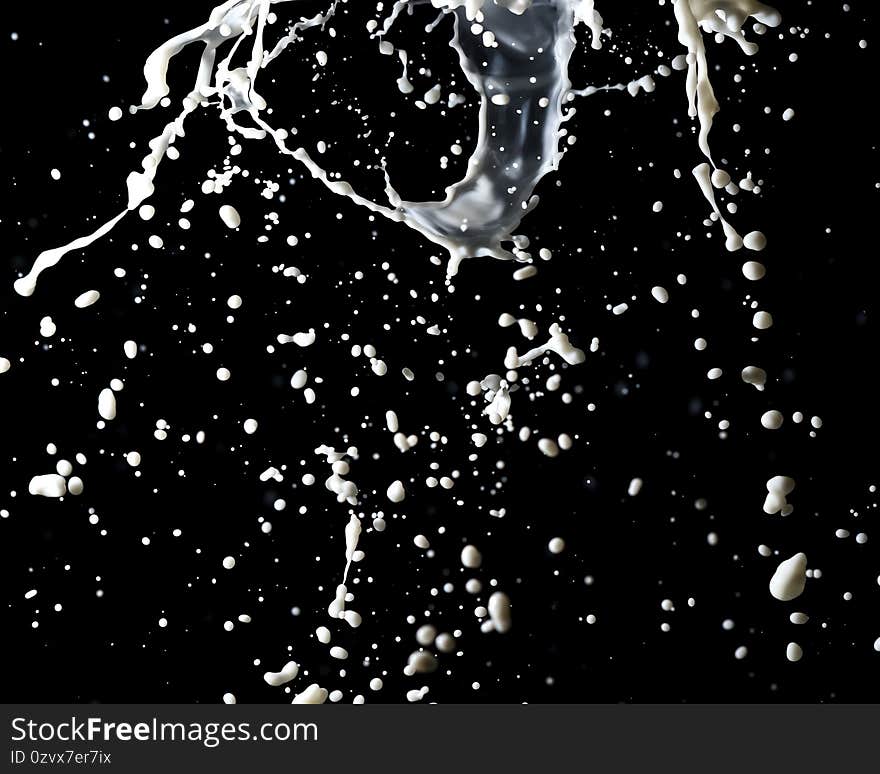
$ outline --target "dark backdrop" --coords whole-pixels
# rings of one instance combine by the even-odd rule
[[[280,183],[287,201],[265,204],[252,180],[231,188],[246,225],[234,235],[216,229],[215,198],[196,208],[190,233],[173,238],[178,207],[229,146],[215,115],[194,115],[178,163],[168,162],[159,177],[154,224],[131,217],[106,241],[48,273],[33,299],[15,297],[10,285],[40,250],[72,238],[122,208],[123,179],[169,112],[109,123],[107,108],[132,104],[142,92],[141,62],[156,44],[208,15],[194,3],[11,5],[5,9],[0,54],[6,75],[2,136],[2,353],[26,359],[1,378],[4,411],[0,537],[6,701],[217,701],[226,690],[247,701],[280,699],[259,677],[294,655],[320,683],[392,702],[423,682],[437,701],[857,701],[877,699],[878,571],[871,486],[875,479],[877,157],[870,81],[877,69],[868,4],[856,3],[850,13],[794,1],[783,4],[785,35],[766,34],[756,59],[745,59],[731,43],[709,49],[723,108],[713,138],[718,155],[766,180],[761,199],[742,196],[736,222],[768,233],[767,279],[751,285],[739,273],[744,254],[725,254],[717,228],[705,238],[705,206],[687,170],[699,162],[680,75],[661,81],[654,95],[603,94],[581,102],[571,127],[579,139],[560,170],[541,184],[542,205],[522,227],[557,254],[533,281],[513,282],[509,265],[468,261],[448,294],[434,248],[403,227],[369,222],[363,212],[327,195],[262,144],[248,143],[241,164]],[[434,197],[461,174],[461,159],[440,171],[437,160],[456,139],[468,148],[475,116],[472,104],[443,120],[416,110],[395,91],[396,62],[378,55],[349,7],[335,42],[316,34],[276,63],[271,91],[280,123],[295,124],[309,143],[331,140],[328,163],[342,169],[394,129],[385,152],[397,187],[410,199]],[[602,353],[564,374],[564,389],[583,388],[570,408],[552,396],[515,404],[518,424],[580,434],[574,449],[553,461],[509,435],[470,465],[465,383],[500,368],[505,349],[519,338],[494,326],[499,312],[543,304],[545,325],[561,314],[580,347],[599,335]],[[321,442],[362,448],[352,476],[364,490],[412,475],[424,479],[429,461],[463,471],[454,491],[420,490],[392,520],[385,497],[368,498],[364,512],[387,511],[390,530],[366,540],[356,608],[372,612],[361,629],[341,634],[354,658],[344,681],[311,635],[339,577],[346,512],[321,487],[292,489],[300,459],[320,478],[327,467],[311,451]],[[679,53],[669,8],[613,3],[602,10],[620,48],[575,55],[574,84],[629,77]],[[466,540],[485,548],[484,583],[493,578],[514,598],[516,625],[505,637],[479,635],[456,556]],[[441,673],[422,680],[401,675],[415,626],[426,614],[442,628],[462,627],[461,656],[444,657]],[[765,587],[777,560],[758,557],[759,542],[788,555],[803,549],[824,575],[792,606],[772,600]],[[51,470],[48,441],[65,457],[86,453],[84,496],[63,504],[24,496],[30,475]],[[408,433],[428,426],[448,435],[447,446],[400,457],[380,427],[360,427],[395,406]],[[791,517],[763,515],[764,480],[779,472],[798,479]],[[825,424],[814,440],[805,425],[763,433],[756,418],[769,407],[821,415]],[[414,50],[442,81],[455,71],[445,25]],[[264,350],[276,334],[326,324],[323,351]],[[117,423],[95,430],[96,393],[115,375],[125,380]],[[305,362],[325,380],[311,409],[288,386],[289,375]],[[382,381],[346,352],[351,343],[373,343],[393,371]],[[770,399],[739,383],[737,369],[753,361],[771,372]],[[749,293],[775,314],[775,327],[751,344]],[[283,462],[292,467],[283,486],[258,484],[255,473]],[[84,313],[73,308],[72,297],[93,286],[103,291],[99,305]],[[396,38],[419,40],[431,15],[421,10]],[[272,272],[278,263],[295,264],[310,276],[303,287]],[[265,247],[255,241],[271,209],[283,220]],[[60,325],[48,349],[35,334],[45,313]],[[131,337],[149,348],[130,364],[122,357],[121,342]],[[648,298],[652,284],[669,286],[674,301],[662,309]],[[171,80],[181,94],[195,60],[190,53]],[[437,556],[429,559],[411,545],[415,534],[429,534]],[[151,251],[145,237],[165,222],[166,250]],[[804,661],[789,665],[783,651],[792,638],[804,645]],[[331,54],[326,74],[312,83],[314,51]],[[635,293],[641,300],[620,318],[605,308]],[[378,198],[382,182],[364,170],[353,179]],[[833,537],[839,527],[870,535],[866,546]],[[144,455],[139,479],[120,456],[130,448]],[[246,300],[230,325],[224,300],[234,292]],[[254,622],[224,633],[221,622],[249,612]],[[561,557],[548,554],[546,541],[561,534],[569,545]],[[439,323],[445,335],[426,337],[415,316]],[[385,669],[386,690],[374,697],[365,684]],[[239,423],[258,415],[261,430],[246,439]],[[166,442],[151,438],[160,417],[172,427]],[[646,479],[641,496],[625,496],[633,475]],[[794,608],[811,614],[803,628],[786,622]],[[705,371],[717,364],[727,372],[718,383],[706,382]],[[732,421],[731,438],[719,441],[716,422]],[[415,388],[398,376],[403,364],[417,372]],[[212,376],[219,364],[234,371],[227,385]],[[227,553],[241,557],[233,573],[218,564]],[[283,247],[286,232],[301,237],[297,252]],[[697,335],[711,340],[708,353],[693,352]],[[179,439],[205,429],[203,447]],[[275,525],[270,537],[258,529],[261,515]],[[290,503],[283,514],[271,510],[278,495]],[[218,355],[201,355],[201,342],[213,341]]]

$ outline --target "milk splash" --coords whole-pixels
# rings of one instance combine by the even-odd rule
[[[376,203],[360,195],[345,181],[333,180],[303,147],[289,148],[287,130],[273,127],[260,115],[268,106],[257,90],[258,76],[308,29],[323,29],[336,13],[341,0],[334,0],[326,12],[293,23],[270,50],[264,39],[272,7],[299,0],[230,0],[214,8],[205,24],[169,39],[149,56],[143,68],[147,86],[137,110],[152,110],[171,92],[166,78],[172,58],[194,42],[204,44],[197,77],[176,118],[149,143],[151,151],[142,161],[142,170],[127,175],[127,208],[87,236],[39,254],[28,274],[15,281],[15,290],[26,297],[34,293],[39,275],[71,251],[84,248],[108,233],[128,213],[140,207],[154,192],[154,179],[173,141],[183,136],[186,118],[197,108],[219,103],[227,129],[249,139],[271,138],[280,152],[297,160],[330,191],[393,221],[404,223],[449,252],[448,273],[454,276],[463,258],[487,256],[530,263],[529,238],[515,233],[525,215],[538,205],[535,187],[545,175],[557,169],[564,154],[559,145],[576,110],[567,106],[574,95],[568,73],[579,23],[590,27],[592,48],[601,48],[603,20],[590,0],[431,0],[432,6],[453,19],[452,46],[458,54],[460,67],[481,101],[478,138],[464,178],[448,188],[443,202],[412,202],[403,200],[392,185],[389,171],[385,173],[387,204]],[[782,21],[777,11],[755,0],[673,0],[680,41],[687,49],[689,115],[699,118],[701,151],[711,160],[708,135],[719,107],[709,76],[707,57],[701,30],[735,39],[747,55],[757,52],[757,45],[746,41],[742,27],[749,18],[773,27]],[[384,54],[395,53],[388,36],[396,19],[420,0],[397,0],[385,21],[371,30]],[[719,212],[708,179],[707,165],[694,172],[724,229],[729,250],[739,249],[743,242]],[[245,66],[234,67],[231,60],[252,39],[250,55]],[[487,34],[463,34],[463,27],[476,21]],[[407,91],[406,72],[398,84]],[[229,50],[218,63],[217,58],[225,45]],[[407,52],[399,50],[405,67]]]
[[[90,234],[39,254],[28,274],[15,281],[15,290],[24,297],[34,294],[40,274],[72,251],[82,249],[107,234],[130,212],[140,208],[152,196],[157,173],[177,139],[184,136],[186,119],[197,109],[216,106],[229,132],[250,140],[271,140],[281,155],[294,159],[330,192],[393,222],[404,224],[448,252],[447,275],[456,275],[463,259],[485,257],[532,264],[531,240],[519,231],[523,219],[539,205],[537,188],[544,177],[560,168],[576,99],[603,89],[625,89],[634,95],[655,89],[651,75],[623,85],[574,89],[568,73],[580,26],[587,28],[592,49],[600,49],[607,32],[592,0],[429,0],[440,16],[431,29],[447,18],[453,27],[450,42],[466,80],[480,100],[478,134],[464,177],[449,187],[442,201],[407,201],[393,188],[393,171],[383,163],[386,202],[376,202],[357,192],[349,183],[334,178],[302,147],[292,147],[290,132],[269,124],[270,107],[257,90],[259,75],[309,31],[323,31],[346,0],[334,0],[324,12],[293,22],[272,45],[265,38],[277,19],[273,9],[299,0],[231,0],[215,7],[205,23],[166,41],[149,56],[143,68],[147,87],[135,112],[153,109],[170,95],[167,77],[173,58],[189,45],[203,44],[198,73],[177,114],[151,142],[141,168],[127,175],[127,207]],[[704,34],[732,38],[748,56],[758,49],[743,34],[746,21],[773,27],[782,21],[777,11],[755,0],[674,0],[672,8],[686,56],[672,69],[687,69],[685,86],[689,115],[698,122],[698,148],[706,159],[693,173],[724,232],[727,249],[763,249],[765,241],[759,231],[742,238],[720,212],[713,189],[731,186],[729,174],[715,165],[709,139],[719,105],[712,87]],[[353,597],[347,584],[352,563],[362,559],[360,519],[352,513],[345,529],[345,564],[327,611],[329,617],[359,627],[362,616],[345,606]],[[521,355],[511,347],[503,363],[510,374],[552,352],[573,367],[587,358],[556,322],[548,328],[549,340]],[[413,91],[407,75],[408,54],[390,40],[396,19],[427,0],[397,0],[384,20],[371,22],[367,29],[382,55],[397,55],[404,68],[397,87],[405,94]],[[332,467],[324,486],[343,504],[358,505],[358,488],[347,477],[358,450],[352,447],[342,453],[323,445],[314,450]],[[512,387],[508,381],[492,374],[468,387],[470,396],[484,395],[489,425],[509,424]],[[513,624],[512,601],[503,590],[494,591],[488,601],[481,629],[505,634]],[[36,476],[29,487],[32,494],[59,498],[70,486],[60,474]],[[397,415],[389,411],[388,427],[401,453],[413,447],[418,439],[399,432]],[[542,437],[537,446],[550,458],[571,447],[572,439],[563,433],[556,441]],[[296,678],[299,666],[291,660],[280,672],[265,672],[266,683],[279,686]],[[792,480],[789,487],[766,487],[775,512],[789,507],[785,499],[795,486]],[[100,415],[109,422],[117,413],[112,389],[101,392]],[[328,691],[313,683],[294,702],[324,702]],[[314,330],[278,338],[307,348],[317,339]],[[425,639],[443,653],[455,648],[453,635],[443,634]],[[408,674],[437,668],[432,660],[413,655]],[[387,499],[396,505],[407,495],[398,479],[387,488]],[[229,228],[240,226],[239,215],[231,206],[220,213]],[[525,338],[537,336],[537,325],[524,319],[518,321]],[[301,370],[290,380],[294,389],[304,389],[308,376]],[[385,374],[385,363],[371,354],[374,374]],[[752,370],[745,369],[742,380],[762,388]],[[663,304],[669,298],[667,290],[655,287],[654,297]],[[339,660],[349,657],[345,649],[335,645],[330,654]],[[485,433],[472,434],[477,449],[488,443]],[[124,347],[129,359],[137,355],[137,345],[129,340]],[[428,485],[452,488],[452,479],[443,477]],[[280,479],[277,468],[269,468],[261,480]],[[633,479],[629,492],[634,497],[641,488],[641,479]],[[553,554],[564,551],[564,540],[554,539]],[[779,599],[789,598],[774,591],[780,583],[775,575],[770,588]],[[218,369],[218,378],[229,379],[228,369]],[[624,303],[615,308],[615,315],[627,311]],[[503,327],[518,322],[508,314]],[[415,543],[427,548],[426,537]],[[232,61],[245,54],[243,64]]]

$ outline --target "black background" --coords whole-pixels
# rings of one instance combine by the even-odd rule
[[[6,600],[2,625],[8,668],[2,698],[11,701],[216,701],[228,690],[244,701],[283,699],[259,677],[294,656],[321,685],[392,702],[424,683],[436,701],[865,701],[877,697],[878,563],[870,485],[875,482],[876,131],[870,82],[877,70],[866,3],[847,13],[798,2],[783,4],[785,36],[766,35],[754,60],[727,44],[710,48],[722,110],[712,145],[729,166],[766,179],[761,199],[741,195],[736,223],[766,231],[768,277],[754,285],[739,273],[745,254],[725,254],[717,227],[705,236],[705,207],[688,170],[699,161],[680,74],[660,80],[654,95],[603,94],[581,102],[570,127],[579,138],[558,173],[541,184],[542,204],[521,229],[556,254],[533,281],[513,282],[510,267],[485,260],[467,261],[449,294],[433,247],[402,226],[376,222],[288,168],[267,143],[247,143],[240,164],[281,182],[288,200],[265,203],[251,180],[229,189],[245,222],[236,234],[216,227],[217,196],[203,205],[198,183],[229,146],[213,110],[195,115],[180,146],[184,159],[162,167],[151,224],[130,216],[109,239],[46,274],[33,299],[17,298],[10,286],[39,250],[71,239],[123,208],[123,180],[170,112],[108,122],[107,108],[135,103],[142,90],[141,62],[156,44],[206,18],[208,9],[169,3],[127,8],[101,3],[6,7],[0,53],[7,77],[2,139],[3,355],[15,361],[1,383],[4,411],[0,546]],[[336,42],[315,34],[275,63],[270,93],[279,124],[299,126],[304,144],[331,140],[325,164],[343,169],[377,143],[356,138],[363,111],[376,136],[397,132],[384,151],[396,186],[409,199],[437,197],[462,169],[439,170],[436,159],[457,139],[467,148],[476,118],[472,103],[443,121],[413,108],[395,89],[396,62],[376,54],[355,8],[345,8]],[[521,340],[494,325],[500,312],[543,303],[542,328],[562,315],[581,348],[598,335],[602,352],[563,374],[564,389],[584,388],[569,408],[552,397],[514,402],[517,424],[581,434],[573,450],[552,461],[509,434],[471,466],[465,383],[501,368],[505,349]],[[301,458],[321,481],[327,468],[311,451],[319,444],[360,446],[352,477],[367,494],[363,510],[388,512],[389,531],[365,537],[357,604],[367,621],[338,639],[353,653],[345,680],[312,635],[341,572],[346,511],[320,486],[290,490]],[[588,54],[582,42],[571,70],[574,83],[624,80],[680,53],[669,9],[646,3],[601,9],[622,49]],[[457,556],[466,541],[480,545],[487,559],[479,577],[494,578],[514,599],[515,628],[507,635],[480,635]],[[53,469],[44,449],[51,440],[65,457],[86,453],[84,496],[61,503],[24,496],[30,475]],[[401,674],[426,610],[441,629],[462,628],[461,655],[441,658],[441,672],[424,679]],[[765,588],[777,560],[803,550],[824,574],[796,604],[777,603]],[[433,460],[463,474],[453,491],[419,489],[392,520],[383,489],[395,478],[424,477]],[[449,436],[446,448],[432,452],[425,436],[413,455],[400,457],[381,425],[386,407],[396,408],[408,433],[428,426]],[[797,478],[791,517],[762,514],[764,480],[780,473]],[[410,55],[426,57],[440,82],[457,72],[444,25]],[[756,418],[771,407],[824,418],[817,439],[789,420],[779,433],[762,432]],[[322,350],[264,352],[276,335],[326,323]],[[114,376],[126,380],[117,422],[96,431],[96,394]],[[289,374],[305,363],[325,380],[311,409],[288,387]],[[347,353],[351,343],[373,343],[390,367],[382,381]],[[752,361],[767,368],[773,382],[763,395],[739,382],[738,370]],[[773,313],[776,324],[753,344],[748,293]],[[174,238],[179,202],[196,198],[192,231]],[[397,40],[422,40],[430,12],[402,22]],[[280,487],[257,483],[258,472],[285,462],[293,468]],[[190,52],[176,66],[171,85],[182,95],[196,59]],[[296,264],[310,276],[302,287],[271,272],[278,263]],[[367,170],[351,176],[358,187],[379,199],[382,179]],[[103,292],[98,306],[74,310],[72,298],[93,286]],[[270,209],[283,219],[265,246],[255,242]],[[48,349],[35,333],[46,313],[60,326]],[[149,348],[128,364],[120,347],[130,337]],[[140,449],[143,476],[136,479],[120,453]],[[415,534],[428,534],[437,556],[429,559],[411,545]],[[674,299],[662,308],[648,297],[654,284],[668,286]],[[409,323],[418,314],[446,329],[438,338]],[[790,639],[804,646],[804,661],[790,665],[783,654]],[[224,321],[232,292],[246,299],[233,325]],[[317,48],[331,54],[325,75],[312,83]],[[843,527],[871,537],[866,546],[833,537]],[[620,318],[605,308],[633,295],[640,299]],[[569,543],[565,554],[551,557],[545,545],[558,534]],[[243,612],[255,619],[227,634],[221,624]],[[178,439],[201,428],[209,437],[202,448]],[[385,669],[386,689],[374,696],[365,684]],[[171,439],[151,438],[159,417],[170,422]],[[145,236],[163,232],[167,249],[151,251]],[[637,499],[625,495],[635,474],[647,483]],[[806,627],[787,623],[794,608],[811,614]],[[239,423],[258,416],[259,433],[246,438]],[[716,422],[731,419],[731,438],[718,440]],[[417,372],[415,388],[398,376],[404,364]],[[234,372],[227,385],[213,378],[220,364]],[[779,550],[781,558],[760,558],[759,542]],[[227,553],[240,557],[232,573],[219,567]],[[259,533],[260,515],[274,523],[271,537]],[[707,353],[693,351],[696,336],[710,339]],[[292,256],[281,234],[301,236]],[[726,372],[717,383],[704,378],[714,365]],[[270,506],[279,495],[290,503],[281,515]],[[201,342],[214,341],[216,355],[201,355]],[[737,662],[732,651],[744,643],[750,656]],[[496,495],[480,487],[504,479]],[[457,590],[430,594],[449,580]]]

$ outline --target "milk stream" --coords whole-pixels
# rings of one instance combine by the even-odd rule
[[[476,139],[463,177],[447,188],[442,201],[407,201],[393,188],[394,171],[384,165],[385,201],[373,201],[331,174],[285,129],[273,126],[271,108],[258,90],[261,75],[275,65],[305,35],[324,35],[344,1],[335,0],[313,17],[299,17],[299,0],[229,0],[213,8],[203,24],[170,38],[145,59],[146,90],[133,112],[152,110],[171,94],[167,76],[177,54],[194,44],[202,48],[197,73],[186,95],[178,95],[180,110],[149,143],[140,168],[126,176],[127,206],[89,234],[38,254],[29,272],[14,282],[20,296],[34,295],[42,273],[106,235],[133,210],[149,220],[154,183],[165,159],[178,154],[174,142],[185,134],[187,118],[199,109],[219,107],[219,116],[232,136],[272,142],[280,155],[297,163],[329,193],[390,221],[407,226],[448,253],[447,276],[456,275],[464,259],[488,257],[524,264],[517,279],[532,277],[536,257],[550,258],[519,230],[526,216],[539,206],[538,187],[547,174],[566,168],[576,101],[604,91],[625,91],[634,97],[657,90],[659,81],[683,69],[687,113],[698,125],[696,144],[704,159],[693,170],[696,185],[711,210],[710,222],[720,224],[727,250],[763,250],[767,240],[755,229],[742,237],[716,202],[716,191],[736,192],[729,172],[716,166],[709,137],[720,106],[713,87],[707,39],[730,38],[748,55],[757,53],[757,45],[747,38],[747,25],[777,27],[781,21],[778,11],[755,0],[674,0],[668,4],[683,51],[673,61],[628,82],[574,88],[568,68],[580,39],[595,51],[601,49],[610,35],[592,0],[399,0],[366,26],[381,55],[396,57],[402,68],[396,87],[405,96],[414,92],[406,49],[395,38],[395,25],[403,14],[433,9],[438,15],[426,34],[447,30],[462,74],[480,103]],[[512,406],[517,397],[517,373],[551,357],[570,368],[581,366],[600,345],[595,338],[586,351],[569,340],[590,342],[586,334],[552,323],[542,336],[536,322],[504,314],[498,324],[508,328],[518,324],[526,345],[507,349],[503,375],[492,373],[468,385],[468,395],[484,400],[483,431],[471,434],[475,450],[488,445],[493,427],[513,429]],[[357,478],[359,452],[354,446],[341,451],[322,443],[314,453],[331,467],[324,486],[349,518],[344,524],[344,565],[327,582],[332,590],[325,623],[360,627],[362,616],[350,607],[355,598],[350,581],[352,566],[364,558]],[[516,588],[483,589],[478,571],[492,559],[469,544],[461,554],[461,565],[473,574],[467,590],[483,595],[478,611],[485,635],[501,638],[514,627],[529,625],[516,614]],[[408,659],[407,674],[434,672],[442,655],[456,648],[456,636],[427,624],[418,630],[419,649]],[[266,671],[263,680],[273,688],[294,684],[293,703],[321,703],[336,700],[328,689],[302,679],[300,662],[291,660],[278,672]],[[792,601],[804,591],[809,574],[804,553],[798,553],[781,563],[769,582],[770,594],[779,601]],[[82,480],[71,476],[72,469],[35,475],[28,486],[30,495],[55,498],[84,491]],[[778,474],[767,482],[763,510],[770,516],[790,513],[795,480]],[[409,421],[390,408],[382,418],[400,454],[411,453],[420,436],[403,432]],[[112,383],[97,395],[97,413],[107,423],[126,412],[120,386]],[[407,507],[411,485],[391,475],[379,487],[391,509]],[[279,345],[302,349],[320,345],[321,330],[311,329],[277,336]],[[573,439],[567,433],[537,438],[537,448],[549,458],[571,449]],[[317,635],[329,659],[348,660],[350,651],[332,643],[335,633],[322,624]],[[312,403],[316,396],[307,371],[301,368],[291,377],[291,387]],[[232,204],[222,204],[218,216],[227,229],[249,228]],[[762,391],[768,374],[756,365],[742,370],[742,380]],[[373,373],[382,377],[389,368],[376,351],[358,346],[357,356],[369,357]],[[428,487],[454,488],[455,479],[439,471],[427,480]],[[760,281],[765,269],[751,260],[742,269],[748,280]],[[75,306],[85,309],[100,300],[95,289],[78,296]],[[634,498],[650,480],[633,476],[626,494]],[[273,35],[281,12],[295,18],[281,35]],[[564,554],[567,542],[556,536],[548,548],[553,555]],[[426,90],[424,101],[431,105],[441,100],[441,86]],[[651,291],[656,302],[667,304],[671,292],[659,286]],[[767,312],[756,313],[754,327],[764,329],[773,321]],[[138,356],[138,343],[128,339],[123,348],[128,360]],[[269,467],[260,480],[284,480],[278,467]],[[781,425],[780,412],[767,412],[766,429]],[[422,701],[428,688],[411,689],[408,700]],[[133,468],[141,464],[141,453],[131,450],[126,458]],[[801,659],[800,645],[788,645],[788,660]],[[414,544],[422,550],[431,551],[429,539],[419,534]],[[235,369],[219,367],[216,378],[229,381]],[[231,311],[242,307],[242,298],[234,294],[227,302]],[[385,529],[384,517],[373,517],[376,536]],[[258,433],[258,421],[247,419],[245,432]],[[549,378],[547,391],[559,389],[560,378]],[[628,303],[614,305],[614,315],[626,314]],[[529,440],[532,430],[521,426],[518,438]],[[369,689],[380,690],[383,680],[374,677]],[[317,63],[325,66],[328,55],[321,50]],[[3,358],[0,371],[9,370],[11,361]],[[121,119],[121,111],[114,107],[111,120]],[[235,694],[225,693],[224,701],[236,702]],[[223,567],[233,572],[234,556]],[[578,176],[577,162],[567,172]],[[428,336],[440,332],[426,325]],[[406,379],[416,378],[404,367]]]

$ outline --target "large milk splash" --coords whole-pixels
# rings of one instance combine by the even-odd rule
[[[391,221],[406,225],[448,252],[448,274],[455,274],[465,258],[488,257],[531,264],[530,239],[519,231],[524,218],[539,205],[537,189],[542,179],[562,165],[575,100],[604,88],[624,88],[634,94],[655,89],[651,75],[618,86],[573,88],[568,69],[581,33],[599,50],[607,34],[593,0],[410,0],[395,1],[386,17],[366,26],[381,55],[398,57],[403,70],[396,86],[409,94],[406,47],[393,39],[397,19],[418,5],[431,6],[441,15],[430,29],[451,21],[451,44],[467,82],[480,99],[478,134],[464,176],[438,201],[407,201],[393,188],[394,170],[384,166],[385,201],[375,201],[358,192],[348,183],[331,176],[304,147],[291,145],[291,133],[271,125],[269,105],[259,92],[260,74],[285,54],[295,56],[297,40],[324,31],[344,0],[335,0],[321,13],[292,22],[278,38],[268,40],[278,21],[276,10],[300,6],[299,0],[230,0],[214,8],[204,24],[167,40],[148,57],[144,66],[147,88],[134,112],[153,109],[169,98],[168,72],[176,55],[192,44],[203,47],[197,74],[176,115],[151,142],[141,168],[127,175],[127,207],[92,233],[39,254],[29,272],[15,282],[15,290],[24,297],[34,294],[39,276],[70,251],[82,249],[109,232],[126,214],[140,208],[153,193],[156,176],[177,139],[184,136],[187,117],[200,108],[216,106],[227,129],[243,138],[272,142],[280,154],[301,164],[328,191]],[[671,6],[684,54],[660,75],[686,70],[684,89],[690,117],[698,122],[697,148],[705,159],[692,172],[723,230],[727,249],[764,249],[764,236],[755,230],[743,239],[725,218],[715,200],[715,190],[731,186],[729,174],[715,165],[709,137],[719,105],[712,86],[705,38],[732,38],[748,56],[758,49],[744,35],[746,22],[775,27],[781,22],[777,11],[755,0],[674,0]],[[345,607],[352,597],[346,584],[352,561],[357,561],[361,524],[353,513],[345,529],[345,565],[327,612],[358,627],[362,616]],[[322,445],[315,450],[331,468],[325,484],[341,504],[358,505],[358,489],[348,477],[357,448],[341,451]],[[520,356],[511,348],[504,364],[509,371],[521,368],[553,351],[571,366],[585,361],[585,353],[574,347],[558,325],[552,325],[548,342]],[[495,374],[467,389],[471,396],[483,394],[488,405],[484,412],[493,426],[506,422],[510,408],[510,384]],[[781,564],[769,587],[774,598],[793,599],[802,591],[807,558],[799,553]],[[511,626],[510,599],[498,590],[488,600],[484,631],[506,632]],[[777,475],[766,483],[765,513],[786,513],[794,480]],[[279,672],[266,672],[269,685],[282,685],[296,678],[299,668],[292,660]],[[30,487],[32,493],[58,497],[67,491],[53,476]],[[412,443],[399,429],[397,416],[389,411],[388,426],[402,452]],[[293,701],[317,702],[326,700],[328,692],[314,683]],[[766,373],[752,366],[743,371],[743,380],[763,390]],[[500,324],[506,328],[518,322],[527,339],[534,339],[533,323],[505,315]],[[407,495],[402,483],[396,480],[387,489],[387,499],[396,504]],[[542,440],[541,450],[550,457],[559,453],[560,443]],[[464,567],[479,567],[479,557],[461,554]],[[487,443],[484,433],[473,433],[476,447]],[[655,298],[664,304],[668,294],[656,287]],[[422,671],[420,655],[407,668]],[[100,412],[106,418],[115,415],[115,405]],[[634,478],[630,494],[637,493],[642,481]],[[271,467],[264,475],[271,479],[278,471]],[[748,270],[764,275],[763,267]]]
[[[448,273],[455,274],[462,259],[484,256],[529,262],[528,239],[515,233],[525,215],[539,203],[534,189],[545,175],[558,168],[563,155],[559,142],[565,134],[563,124],[575,114],[570,102],[575,97],[568,73],[579,23],[589,27],[593,49],[602,47],[602,19],[591,0],[431,0],[431,6],[453,17],[452,47],[457,51],[462,71],[481,100],[478,138],[464,178],[448,188],[443,202],[405,202],[392,186],[390,172],[386,173],[387,203],[376,203],[360,195],[345,181],[333,180],[303,147],[289,148],[287,130],[272,127],[261,115],[268,105],[258,92],[258,76],[309,29],[322,29],[335,14],[341,0],[335,0],[325,12],[297,21],[269,49],[265,40],[272,7],[299,0],[230,0],[214,8],[205,24],[169,39],[149,56],[143,70],[148,85],[137,110],[153,109],[170,93],[167,77],[172,58],[195,42],[204,45],[196,79],[177,116],[151,141],[141,169],[128,174],[126,209],[88,235],[39,254],[29,273],[14,282],[17,293],[28,296],[34,293],[39,275],[72,250],[82,249],[104,235],[154,193],[154,180],[170,146],[184,134],[185,120],[197,108],[220,101],[221,116],[230,130],[250,139],[271,138],[282,153],[297,160],[330,191],[393,221],[404,223],[449,252]],[[719,106],[712,87],[702,31],[735,39],[746,54],[754,54],[758,46],[745,40],[743,25],[750,18],[773,27],[781,22],[777,11],[755,0],[674,0],[680,42],[686,46],[688,113],[700,121],[699,146],[710,162],[709,133]],[[383,24],[374,24],[371,32],[383,54],[399,53],[405,70],[399,88],[407,91],[406,51],[390,42],[389,35],[398,16],[420,0],[397,0]],[[739,249],[743,242],[715,205],[708,163],[694,171],[725,231],[728,249]],[[231,62],[250,41],[247,63],[236,67]],[[478,22],[484,34],[464,33],[471,22]]]

